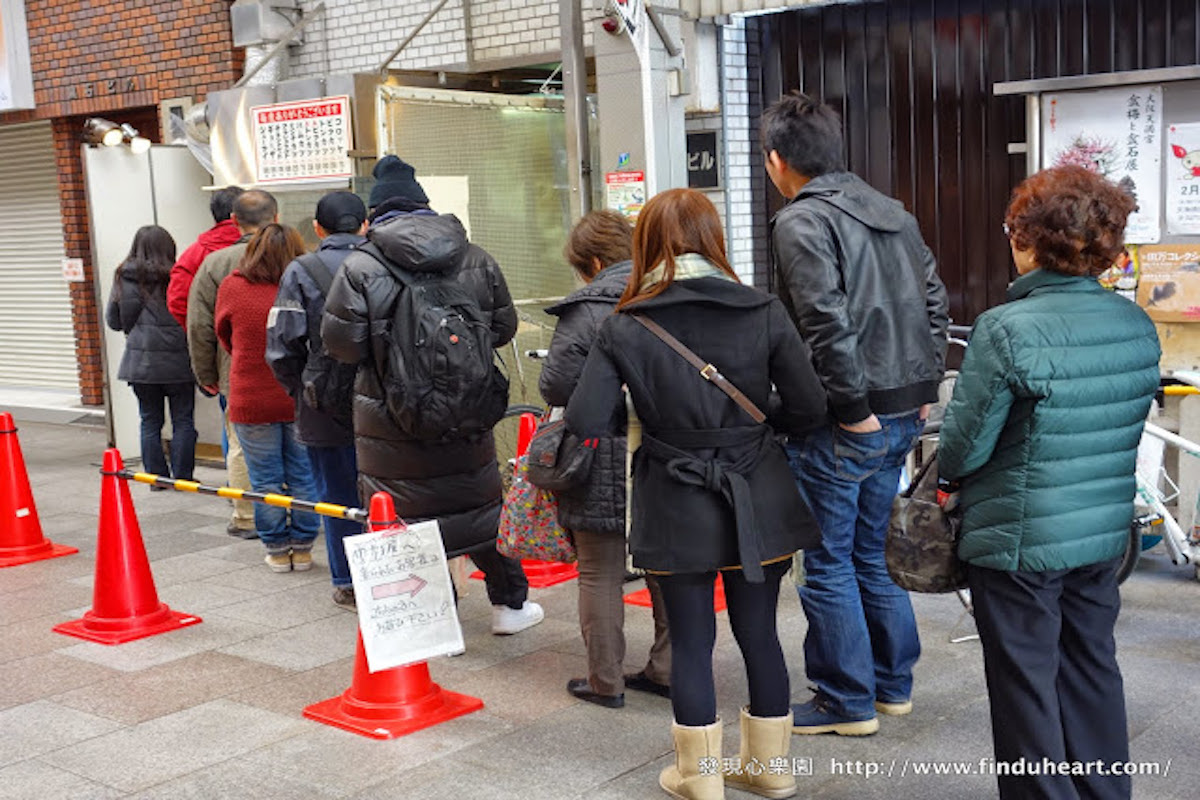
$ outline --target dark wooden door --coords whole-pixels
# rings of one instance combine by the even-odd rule
[[[893,0],[829,5],[761,17],[752,23],[762,59],[757,85],[764,105],[795,89],[824,100],[843,114],[849,167],[879,189],[901,200],[919,220],[924,237],[938,258],[955,321],[969,325],[980,312],[1002,301],[1011,270],[1010,255],[1000,227],[1011,190],[1026,174],[1024,156],[1007,154],[1008,142],[1024,142],[1024,100],[1020,97],[994,97],[991,87],[998,82],[1189,65],[1200,62],[1200,0]],[[779,199],[765,180],[763,209],[777,207]]]

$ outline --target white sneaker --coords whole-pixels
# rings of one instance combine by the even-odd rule
[[[525,601],[521,609],[513,609],[503,605],[493,605],[492,629],[493,635],[511,635],[536,625],[544,620],[544,611],[540,605],[531,601]]]

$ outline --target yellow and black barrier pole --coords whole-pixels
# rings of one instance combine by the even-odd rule
[[[306,511],[329,517],[349,520],[365,524],[368,520],[368,513],[365,509],[350,507],[329,503],[307,501],[274,493],[262,493],[229,487],[208,486],[195,481],[171,479],[167,477],[125,469],[121,469],[115,473],[117,477],[141,483],[193,493],[216,496],[233,500],[245,500],[288,509]]]

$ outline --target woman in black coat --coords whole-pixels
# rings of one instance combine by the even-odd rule
[[[581,437],[612,435],[623,419],[622,384],[627,386],[645,433],[633,461],[631,549],[635,565],[658,575],[670,623],[676,765],[663,771],[659,784],[673,797],[700,800],[724,797],[720,764],[721,722],[717,717],[712,665],[715,624],[713,586],[718,571],[722,573],[732,629],[746,663],[750,701],[741,714],[742,744],[740,763],[765,765],[788,754],[791,729],[788,675],[775,624],[779,585],[795,551],[819,542],[818,528],[795,485],[776,431],[797,435],[821,423],[826,411],[825,395],[794,325],[777,298],[740,284],[726,259],[719,217],[711,202],[695,190],[673,189],[657,195],[642,209],[633,238],[633,275],[615,314],[604,322],[567,411],[567,428]],[[729,774],[724,780],[770,797],[788,797],[796,790],[793,776],[763,769]],[[782,399],[782,408],[769,425],[759,423],[713,381],[723,376],[759,409],[767,408],[773,385]],[[702,373],[637,320],[640,315],[659,325],[708,363]]]
[[[166,291],[176,252],[175,242],[165,229],[154,225],[141,227],[135,235],[129,255],[117,269],[106,315],[108,327],[127,334],[126,347],[118,369],[118,379],[129,382],[138,400],[141,423],[141,455],[144,468],[151,473],[187,480],[193,478],[197,434],[194,425],[194,378],[191,370],[185,333],[166,307]],[[172,423],[171,460],[169,469],[164,453],[161,435],[165,420],[164,403],[169,403]]]
[[[575,697],[607,707],[622,707],[625,687],[669,697],[670,649],[667,619],[656,579],[647,575],[655,626],[654,640],[646,666],[636,674],[622,675],[625,652],[623,586],[626,562],[625,528],[626,441],[623,424],[619,435],[600,440],[588,482],[569,491],[555,493],[560,524],[572,532],[578,556],[579,580],[579,621],[588,656],[588,675],[568,682],[567,689]],[[545,311],[559,318],[538,383],[543,397],[549,406],[566,406],[577,384],[585,362],[603,321],[611,316],[632,272],[631,251],[632,228],[623,216],[607,209],[586,214],[572,229],[564,253],[585,285],[558,303]]]

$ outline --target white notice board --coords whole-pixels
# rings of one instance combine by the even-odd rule
[[[1163,104],[1162,86],[1150,85],[1097,90],[1042,94],[1043,142],[1043,167],[1079,165],[1095,171],[1132,192],[1137,199],[1138,209],[1129,216],[1125,238],[1127,243],[1156,243],[1161,239]]]
[[[340,96],[252,107],[250,111],[255,150],[257,183],[270,184],[325,181],[352,177],[353,168],[349,155],[351,145],[349,96]]]
[[[437,521],[426,521],[399,528],[364,533],[344,539],[354,586],[360,629],[370,671],[375,672],[463,650],[464,645],[440,530]]]

